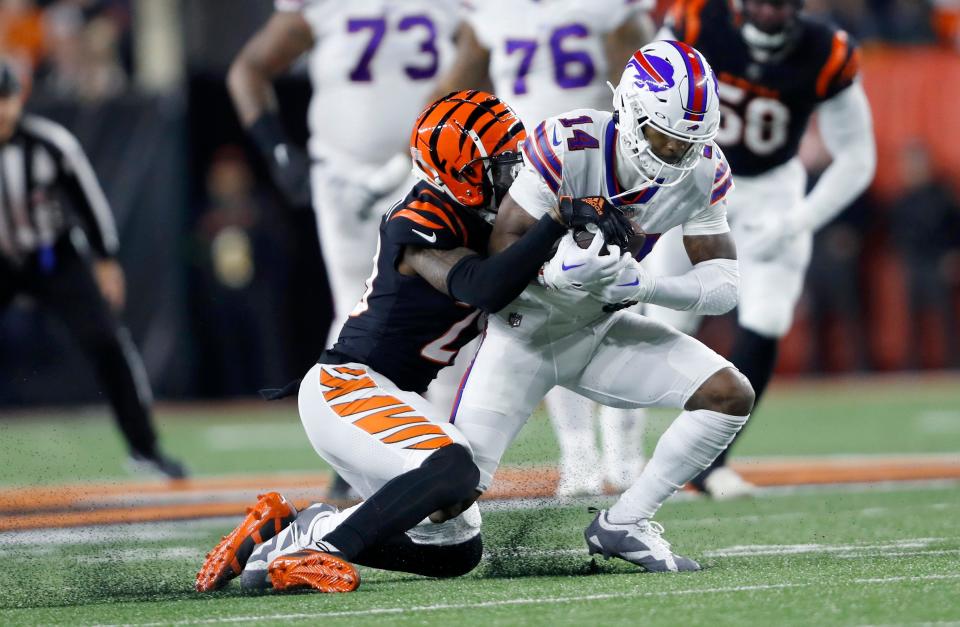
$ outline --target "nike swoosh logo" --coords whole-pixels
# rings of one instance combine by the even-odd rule
[[[437,236],[435,232],[431,232],[429,236],[426,234],[415,229],[410,229],[415,233],[430,243],[436,243],[437,239]]]
[[[558,139],[557,133],[557,129],[555,128],[554,127],[553,133],[552,144],[555,146],[560,146],[562,141]]]
[[[580,267],[586,264],[583,263],[570,265],[569,266],[562,262],[562,271],[567,271],[574,268]]]
[[[617,284],[617,286],[624,286],[622,287],[631,286],[635,286],[639,285],[639,278],[636,278],[633,282],[629,283],[621,284]]]

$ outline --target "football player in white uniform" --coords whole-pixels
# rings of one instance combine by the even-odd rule
[[[720,121],[716,78],[701,53],[683,43],[659,41],[644,46],[630,58],[614,95],[615,114],[583,108],[550,118],[531,131],[524,145],[524,167],[501,206],[490,244],[491,253],[507,248],[544,215],[558,206],[560,195],[608,197],[630,217],[639,235],[613,281],[592,281],[593,267],[602,257],[580,248],[573,235],[564,236],[556,255],[543,268],[541,285],[532,285],[516,300],[491,318],[454,410],[454,422],[471,443],[483,490],[489,487],[502,455],[541,399],[557,384],[605,405],[626,408],[665,406],[683,410],[660,439],[640,477],[608,511],[601,511],[584,533],[590,552],[619,557],[652,571],[699,570],[697,562],[674,554],[652,518],[663,502],[713,461],[747,420],[754,398],[749,382],[730,363],[699,342],[669,326],[621,309],[639,301],[706,314],[723,314],[736,306],[738,290],[736,251],[726,220],[725,198],[732,176],[720,149],[713,143]],[[680,276],[651,276],[638,263],[661,233],[679,225],[693,268]]]
[[[339,330],[360,298],[373,267],[379,218],[412,183],[407,145],[409,121],[415,118],[453,54],[453,35],[457,27],[456,0],[354,0],[348,3],[329,0],[275,0],[275,12],[265,26],[245,45],[229,70],[228,86],[241,121],[269,163],[275,181],[294,207],[313,206],[334,309],[330,330]],[[276,97],[270,82],[306,54],[313,93],[308,112],[310,136],[307,154],[289,140],[278,116]],[[347,496],[348,487],[337,477],[330,495]]]
[[[242,122],[270,164],[277,183],[294,204],[305,206],[312,201],[335,308],[331,329],[339,329],[363,293],[375,253],[379,218],[411,184],[407,144],[411,120],[416,118],[453,53],[453,38],[458,22],[456,0],[275,0],[276,12],[235,58],[227,83]],[[309,157],[290,142],[279,120],[271,80],[288,69],[306,53],[313,94],[309,108]]]
[[[876,155],[869,104],[858,77],[859,51],[855,42],[842,30],[801,13],[802,0],[748,0],[736,11],[726,0],[678,1],[659,36],[695,45],[708,56],[718,74],[723,120],[716,142],[724,149],[737,176],[738,188],[729,196],[730,224],[739,250],[743,284],[738,312],[739,327],[729,359],[747,376],[760,399],[775,368],[778,342],[790,329],[812,248],[812,233],[826,224],[868,187],[875,169]],[[796,152],[812,113],[816,113],[820,133],[833,159],[812,190],[806,194],[806,173]],[[729,498],[751,494],[753,487],[725,464],[726,451],[692,483],[715,498]],[[646,264],[653,273],[679,273],[690,267],[681,248],[679,232],[667,234]],[[700,319],[691,311],[678,312],[652,306],[646,314],[692,334]]]
[[[509,100],[529,130],[548,117],[577,108],[611,110],[610,90],[607,81],[618,82],[623,64],[636,49],[652,39],[651,0],[491,0],[476,2],[462,1],[463,19],[457,34],[457,58],[437,86],[436,97],[458,88],[480,88],[492,82],[494,92]],[[604,480],[619,492],[629,487],[643,467],[640,421],[635,420],[632,412],[606,406],[599,409],[603,455],[597,451],[594,415],[599,407],[593,402],[561,387],[549,392],[546,401],[560,447],[561,458],[558,496],[601,493]],[[459,382],[464,370],[450,367],[437,380]]]

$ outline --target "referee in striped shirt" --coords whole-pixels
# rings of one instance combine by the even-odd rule
[[[117,315],[125,301],[124,275],[115,255],[119,244],[111,211],[94,173],[77,139],[65,128],[49,120],[22,112],[24,97],[19,80],[10,63],[0,57],[0,312],[7,307],[15,296],[24,293],[62,321],[94,365],[99,382],[109,398],[118,425],[129,448],[132,469],[170,478],[182,478],[186,474],[181,464],[159,452],[151,415],[152,394],[139,354]]]

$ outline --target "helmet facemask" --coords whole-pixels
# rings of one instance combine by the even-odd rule
[[[797,18],[803,4],[802,0],[745,0],[743,4],[743,24],[741,28],[741,34],[749,49],[752,57],[757,61],[763,63],[772,61],[786,53],[791,47],[790,43],[795,42],[799,24]]]
[[[617,195],[620,196],[629,195],[649,186],[668,187],[677,185],[697,166],[703,152],[703,146],[713,137],[694,136],[667,129],[655,123],[635,94],[618,93],[615,99],[619,104],[617,108],[619,142],[622,152],[629,157],[627,161],[641,177],[643,183]],[[643,132],[646,127],[689,144],[686,150],[678,159],[669,161],[657,154]]]

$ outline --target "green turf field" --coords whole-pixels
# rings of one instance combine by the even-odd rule
[[[888,384],[876,381],[842,384],[775,386],[736,448],[738,454],[754,456],[925,453],[960,453],[960,378],[928,381],[896,379]],[[158,423],[166,448],[184,459],[197,475],[314,470],[325,467],[308,445],[293,403],[250,402],[239,405],[159,409]],[[0,421],[0,485],[123,478],[128,476],[123,467],[123,447],[119,436],[102,410],[19,414]],[[541,463],[557,460],[556,445],[546,416],[539,412],[533,417],[505,457],[504,463]],[[655,411],[646,432],[648,449],[677,412]]]
[[[676,550],[702,559],[704,572],[678,575],[640,574],[623,562],[592,563],[584,552],[581,531],[590,518],[583,507],[539,508],[486,513],[487,557],[475,573],[461,579],[440,581],[363,569],[364,582],[358,592],[346,595],[292,594],[243,595],[235,583],[221,592],[203,595],[192,592],[192,578],[203,554],[223,533],[228,521],[198,521],[50,533],[0,534],[0,624],[288,624],[449,624],[452,620],[478,624],[659,624],[670,625],[899,624],[960,620],[960,537],[956,523],[960,516],[960,501],[956,485],[890,488],[833,489],[770,495],[748,502],[724,503],[688,499],[666,505],[660,517]]]
[[[581,532],[590,519],[586,505],[610,503],[601,499],[558,508],[553,502],[484,505],[486,556],[480,568],[463,579],[439,581],[364,569],[361,590],[350,595],[244,594],[235,586],[206,596],[192,592],[192,580],[204,554],[235,521],[223,519],[0,533],[0,625],[71,624],[442,624],[457,621],[483,625],[542,624],[784,625],[960,623],[960,482],[767,490],[757,499],[722,503],[684,496],[666,504],[659,516],[676,551],[701,560],[704,572],[678,575],[641,574],[624,562],[594,562],[586,556]],[[902,380],[825,386],[783,386],[775,388],[737,452],[752,456],[869,455],[908,453],[960,454],[960,387],[955,380],[923,381]],[[250,405],[162,410],[159,416],[166,446],[202,475],[315,470],[321,466],[304,438],[292,405]],[[103,412],[80,415],[49,412],[0,418],[0,487],[129,478],[122,466],[122,445]],[[556,448],[545,417],[538,415],[529,424],[506,461],[513,463],[544,463],[556,458]],[[651,445],[671,414],[658,411],[649,430]]]

